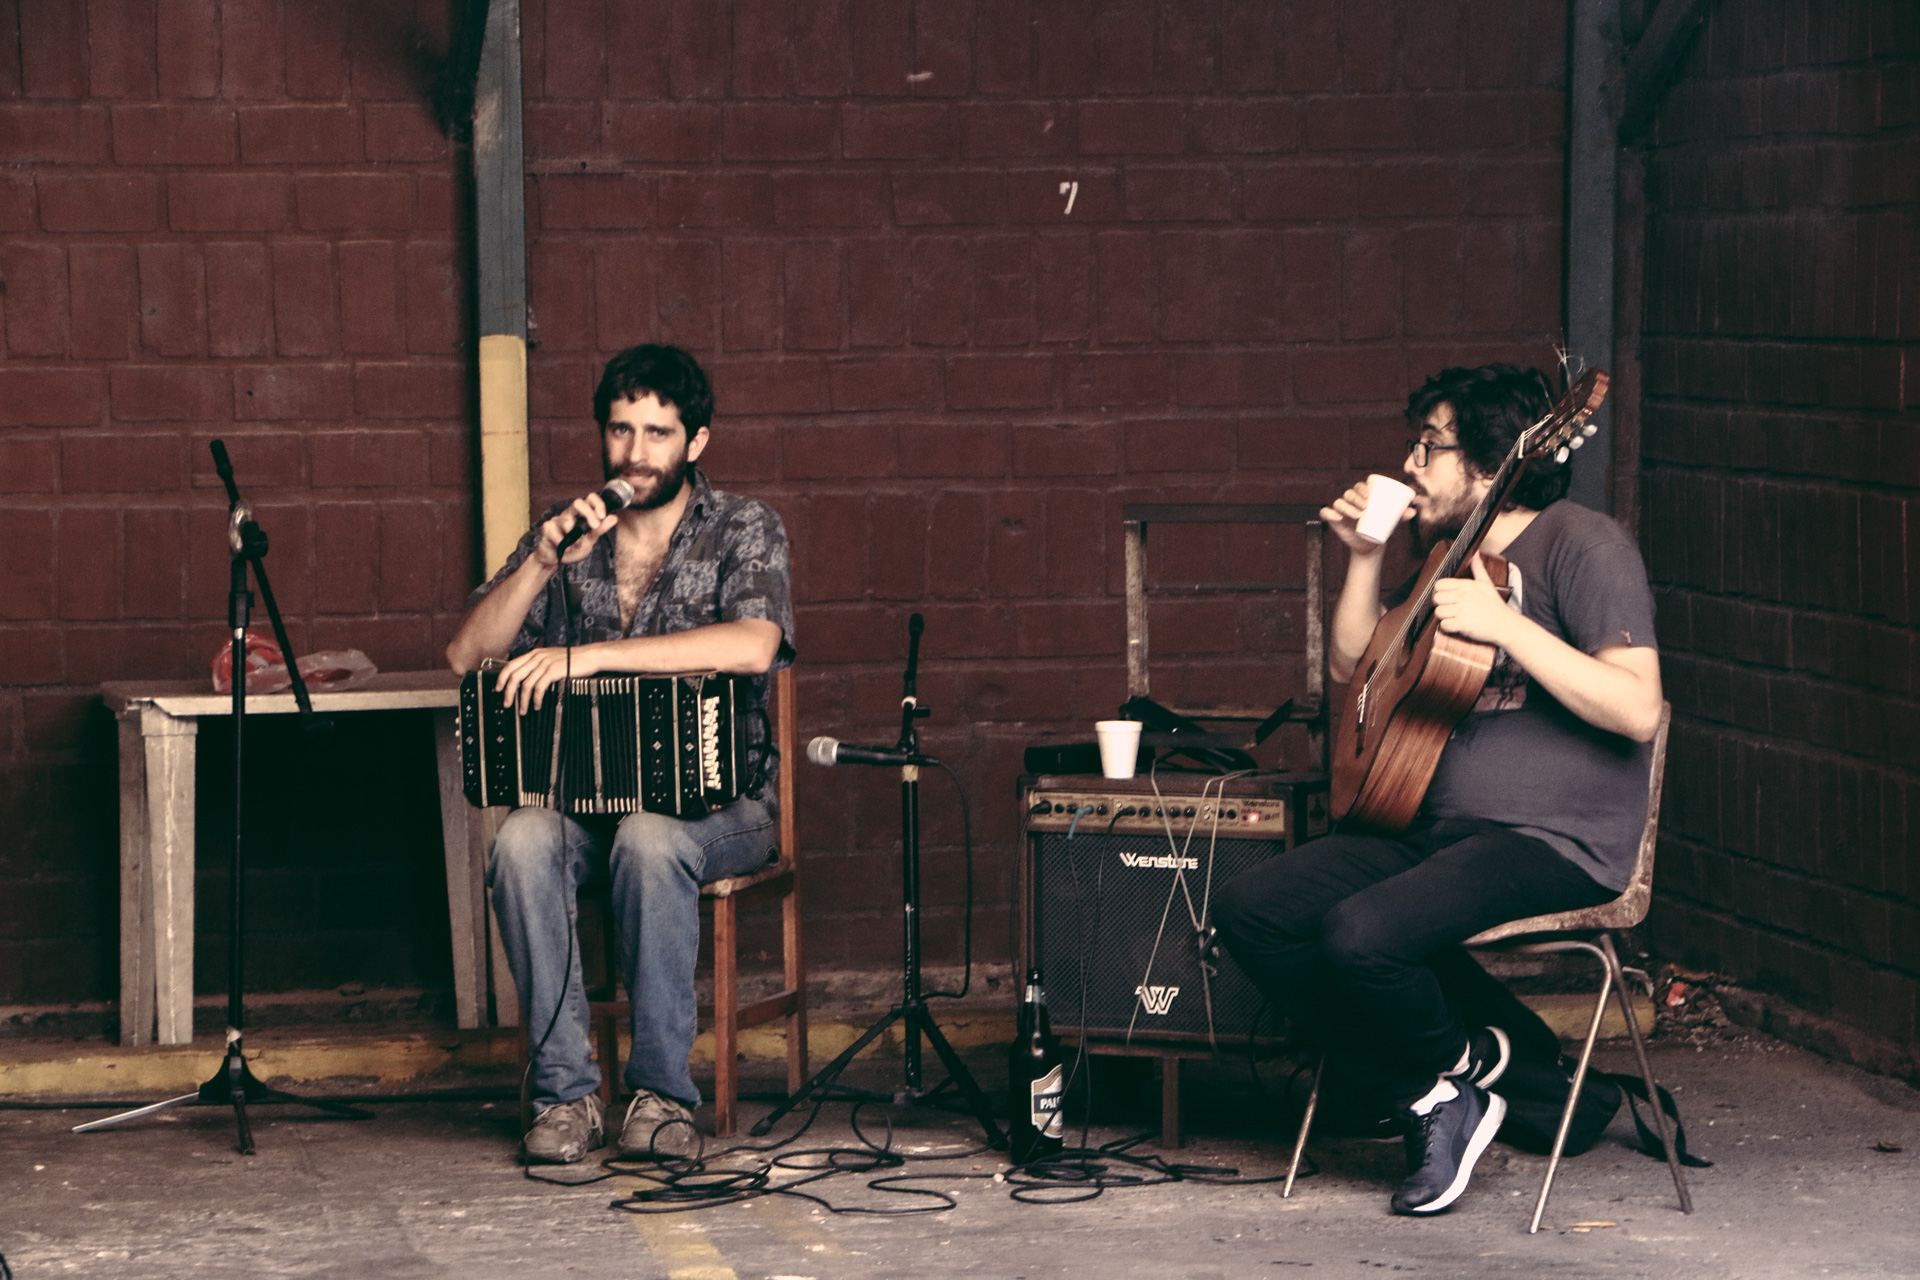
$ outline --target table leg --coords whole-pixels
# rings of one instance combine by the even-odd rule
[[[124,1046],[141,1046],[152,1040],[155,1011],[155,985],[152,922],[152,883],[148,864],[149,846],[146,753],[139,719],[135,716],[118,720],[120,829],[120,1043]]]
[[[433,711],[452,944],[457,1025],[464,1030],[486,1026],[487,982],[487,929],[485,875],[488,848],[497,823],[488,820],[491,810],[474,810],[467,802],[463,788],[457,708],[437,708]]]
[[[144,746],[147,809],[148,895],[158,1044],[189,1044],[192,1038],[195,836],[194,793],[197,720],[174,717],[153,707],[141,711],[140,730]]]

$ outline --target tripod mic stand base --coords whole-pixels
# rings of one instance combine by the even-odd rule
[[[74,1133],[94,1131],[183,1105],[233,1106],[237,1127],[236,1150],[242,1154],[255,1154],[251,1128],[246,1108],[248,1103],[299,1104],[348,1119],[365,1120],[374,1118],[371,1112],[332,1101],[305,1098],[265,1086],[250,1071],[238,1032],[229,1031],[226,1055],[216,1073],[191,1093],[72,1127]]]
[[[748,1130],[751,1136],[765,1136],[780,1119],[809,1099],[889,1102],[898,1105],[946,1105],[938,1096],[950,1087],[958,1089],[966,1101],[966,1109],[981,1123],[991,1148],[1001,1148],[1006,1140],[995,1119],[991,1105],[938,1026],[924,1000],[915,1000],[894,1007],[808,1082]],[[949,1073],[947,1079],[931,1090],[918,1089],[914,1074],[907,1087],[887,1093],[840,1084],[837,1078],[856,1056],[896,1022],[904,1022],[906,1036],[925,1035]]]

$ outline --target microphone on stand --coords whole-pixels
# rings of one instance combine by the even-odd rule
[[[896,767],[938,764],[935,760],[920,753],[903,751],[896,748],[881,748],[844,744],[829,736],[820,736],[812,739],[807,748],[807,758],[816,765],[831,766],[842,763],[874,765]]]
[[[609,514],[620,511],[630,505],[636,495],[635,487],[623,478],[614,478],[598,493]],[[560,541],[557,553],[562,554],[589,529],[585,518],[579,518]]]

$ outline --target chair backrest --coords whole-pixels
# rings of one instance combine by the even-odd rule
[[[1640,924],[1649,910],[1671,711],[1671,705],[1663,701],[1658,725],[1652,745],[1647,810],[1633,872],[1621,896],[1595,907],[1514,921],[1487,930],[1467,940],[1464,945],[1472,947],[1489,945],[1506,939],[1532,934],[1581,930],[1620,929]]]
[[[780,772],[777,781],[779,840],[779,860],[781,865],[791,867],[797,854],[794,783],[799,761],[797,715],[794,669],[790,665],[777,672],[774,683],[774,739],[778,754]]]
[[[1663,701],[1651,758],[1647,813],[1632,877],[1617,904],[1631,904],[1633,918],[1628,924],[1639,924],[1649,909],[1666,759],[1666,751],[1671,713],[1671,704]],[[1610,928],[1629,927],[1623,924],[1609,924]]]

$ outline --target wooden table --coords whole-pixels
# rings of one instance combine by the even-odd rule
[[[113,682],[101,686],[105,703],[118,719],[121,856],[121,1044],[187,1044],[192,1038],[195,834],[195,753],[199,718],[231,715],[231,695],[212,692],[205,681]],[[484,872],[488,846],[503,810],[472,810],[463,795],[458,738],[458,678],[451,670],[379,673],[366,685],[344,692],[317,692],[312,699],[315,711],[331,714],[425,708],[433,717],[444,840],[458,1025],[464,1029],[485,1025],[487,1009],[488,932]],[[248,697],[247,715],[285,715],[298,710],[291,692]]]

